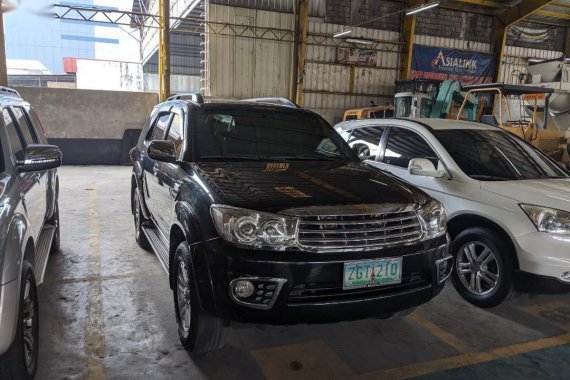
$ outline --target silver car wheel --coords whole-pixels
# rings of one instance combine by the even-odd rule
[[[477,241],[472,241],[463,245],[459,250],[456,262],[456,268],[458,276],[463,286],[475,295],[483,296],[492,292],[497,288],[501,274],[500,265],[494,252],[484,243]]]
[[[184,336],[187,337],[190,331],[191,315],[191,300],[188,273],[184,262],[180,260],[177,271],[177,286],[176,288],[178,304],[178,310],[180,325]]]
[[[135,220],[135,231],[136,239],[139,240],[140,236],[140,216],[141,218],[140,212],[141,214],[140,207],[140,203],[138,194],[135,191],[135,197],[134,195],[135,203],[135,212],[134,216]]]
[[[34,334],[36,321],[35,308],[33,296],[35,296],[31,290],[32,284],[29,278],[25,282],[23,305],[22,325],[23,327],[23,342],[26,365],[29,369],[33,363],[35,352],[35,338]]]

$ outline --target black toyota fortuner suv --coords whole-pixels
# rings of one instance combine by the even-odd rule
[[[429,301],[441,291],[452,267],[447,251],[446,218],[442,205],[420,190],[362,162],[330,125],[315,113],[289,105],[270,104],[254,101],[204,103],[199,93],[174,97],[156,107],[130,155],[134,164],[131,195],[137,243],[143,248],[154,251],[168,274],[174,297],[175,312],[180,339],[185,348],[194,352],[204,352],[222,347],[230,320],[260,323],[302,323],[346,320],[370,317],[387,317]]]

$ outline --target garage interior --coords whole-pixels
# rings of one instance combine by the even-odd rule
[[[509,85],[532,85],[534,79],[527,69],[528,62],[558,60],[570,57],[570,0],[449,0],[445,1],[389,0],[133,0],[130,7],[113,8],[113,1],[57,2],[48,8],[53,22],[107,25],[135,37],[140,48],[136,76],[141,90],[80,88],[80,56],[63,73],[60,85],[44,85],[38,74],[9,74],[10,49],[5,49],[11,29],[7,27],[0,41],[0,85],[12,87],[37,110],[48,133],[49,142],[63,151],[63,166],[59,169],[60,187],[61,249],[49,258],[44,282],[38,289],[41,318],[38,379],[128,379],[143,376],[149,379],[469,379],[473,378],[570,379],[570,295],[523,292],[502,305],[488,309],[477,308],[460,297],[449,280],[440,296],[403,318],[362,320],[320,324],[272,325],[233,323],[225,347],[206,354],[189,354],[178,341],[172,292],[157,256],[140,248],[135,241],[130,197],[131,151],[154,106],[176,94],[198,92],[210,101],[274,97],[285,98],[322,116],[331,126],[343,121],[344,111],[394,103],[396,81],[417,78],[413,53],[416,46],[466,52],[492,57],[492,81]],[[348,62],[340,56],[342,49],[366,51],[371,61]],[[14,8],[1,0],[5,23]],[[38,86],[25,82],[36,75]],[[69,79],[75,81],[72,87],[61,85]]]

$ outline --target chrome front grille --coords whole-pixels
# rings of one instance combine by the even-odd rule
[[[400,211],[373,213],[352,214],[324,215],[299,215],[299,222],[297,239],[300,246],[320,250],[353,250],[381,248],[394,245],[410,244],[422,239],[422,228],[416,213],[408,208]]]

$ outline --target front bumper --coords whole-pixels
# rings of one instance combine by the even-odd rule
[[[521,236],[516,239],[519,268],[521,271],[540,276],[550,278],[559,282],[561,286],[570,285],[570,279],[565,280],[561,277],[563,273],[570,272],[570,236],[561,236],[537,231],[532,233]]]
[[[219,239],[192,245],[193,265],[202,308],[208,312],[233,320],[258,323],[290,323],[323,322],[358,319],[395,313],[428,302],[442,290],[447,277],[438,272],[436,261],[448,256],[448,240],[446,236],[409,246],[366,252],[331,253],[253,251],[236,248]],[[402,282],[398,284],[349,290],[342,290],[343,262],[402,256]],[[241,278],[256,278],[255,286],[262,285],[260,289],[271,293],[265,305],[249,305],[239,301],[232,293],[229,283]],[[273,283],[277,286],[267,289]]]
[[[19,313],[19,282],[17,279],[0,286],[0,355],[4,354],[10,347],[14,339],[16,333],[18,313]]]

